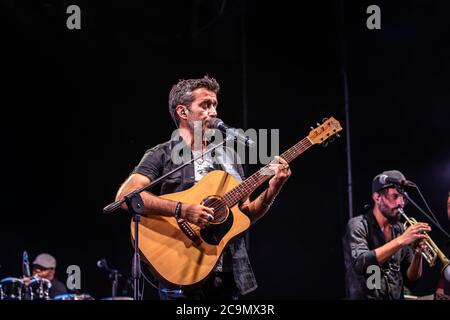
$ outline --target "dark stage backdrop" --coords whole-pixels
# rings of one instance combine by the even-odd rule
[[[450,178],[449,127],[450,73],[450,5],[448,1],[376,1],[381,9],[381,30],[368,30],[366,25],[368,1],[304,1],[295,5],[287,1],[97,1],[25,1],[1,0],[0,5],[1,36],[2,178],[0,233],[0,278],[20,276],[22,251],[27,250],[32,260],[40,252],[49,252],[58,259],[58,276],[65,282],[67,265],[80,265],[82,275],[82,290],[98,298],[110,297],[110,284],[106,274],[95,266],[101,257],[123,273],[119,288],[124,288],[131,269],[130,216],[123,211],[105,217],[101,209],[113,200],[118,188],[147,149],[169,138],[174,128],[167,109],[168,91],[178,79],[210,75],[220,81],[219,116],[233,126],[244,127],[244,99],[248,107],[248,128],[280,129],[281,152],[308,134],[310,126],[331,115],[339,119],[346,131],[349,127],[345,120],[342,63],[346,63],[351,126],[351,149],[355,215],[362,213],[364,205],[370,203],[370,188],[372,177],[384,170],[397,169],[418,184],[441,222],[447,227],[445,207]],[[340,139],[326,148],[316,146],[292,163],[293,174],[271,210],[250,232],[250,257],[260,287],[247,298],[276,299],[344,299],[344,270],[341,240],[348,217],[346,147],[345,139]],[[82,9],[82,29],[69,31],[66,27],[66,6],[77,3]],[[424,279],[414,292],[421,295],[433,292],[439,275],[438,268],[426,269]],[[156,291],[146,284],[145,298],[156,298]],[[420,220],[425,219],[410,206],[406,211]],[[432,235],[438,242],[444,239],[436,230]],[[250,165],[250,174],[258,167]]]

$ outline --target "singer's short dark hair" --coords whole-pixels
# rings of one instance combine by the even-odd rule
[[[217,95],[220,89],[220,87],[216,79],[212,78],[206,75],[202,78],[196,79],[180,79],[176,84],[172,86],[169,96],[169,111],[171,116],[177,127],[179,126],[179,119],[176,113],[176,105],[184,105],[189,108],[191,104],[195,99],[194,94],[193,96],[192,91],[200,88],[204,88],[213,92]]]

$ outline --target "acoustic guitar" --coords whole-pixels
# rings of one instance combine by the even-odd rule
[[[267,173],[268,165],[266,165],[245,180],[240,183],[232,176],[224,171],[216,170],[209,173],[191,188],[184,191],[160,196],[162,198],[184,203],[197,203],[214,208],[214,220],[206,227],[202,229],[195,225],[174,217],[154,215],[142,215],[139,227],[139,248],[144,260],[149,266],[153,274],[161,280],[170,284],[184,286],[194,286],[199,284],[208,277],[228,243],[245,232],[250,226],[250,219],[240,211],[238,204],[272,176]],[[309,135],[300,141],[280,156],[289,163],[313,145],[326,143],[343,129],[340,124],[335,118],[330,118],[310,131]],[[134,226],[132,222],[131,229],[132,236],[134,239]]]

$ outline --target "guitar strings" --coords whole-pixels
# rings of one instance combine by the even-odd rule
[[[261,172],[271,164],[267,164],[267,165],[261,168],[247,179],[240,185],[226,193],[223,197],[223,199],[216,199],[211,202],[210,205],[212,207],[216,210],[222,210],[227,207],[231,208],[240,199],[233,195],[233,193],[240,193],[235,191],[239,188],[246,192],[252,191],[252,187],[246,186],[251,180],[255,180],[252,185],[255,186],[260,183],[259,179],[261,178]],[[290,162],[302,153],[312,145],[307,143],[310,141],[305,138],[282,154],[281,157],[286,159],[287,162]],[[233,204],[231,205],[227,205],[227,200]]]
[[[252,182],[253,185],[259,184],[260,181],[258,181],[261,177],[261,172],[271,164],[268,164],[260,169],[254,174],[244,181],[244,183],[237,187],[231,190],[226,194],[225,193],[224,198],[228,198],[232,202],[236,202],[240,199],[235,197],[232,193],[240,193],[235,190],[239,188],[244,190],[245,192],[252,191],[252,187],[249,188],[247,185],[250,183],[250,180],[257,180]],[[286,159],[289,162],[293,160],[297,156],[303,152],[312,145],[307,145],[308,140],[304,139],[297,144],[293,147],[282,154],[282,157]],[[236,203],[232,203],[234,204],[229,207],[231,207]]]
[[[245,192],[252,191],[252,187],[249,188],[247,185],[249,184],[251,180],[257,180],[252,182],[253,186],[256,186],[261,181],[258,181],[261,177],[261,172],[270,165],[268,164],[260,169],[254,174],[248,178],[245,182],[236,188],[230,191],[224,195],[225,201],[229,199],[229,202],[237,202],[238,198],[232,194],[240,193],[235,190],[239,188],[244,190]],[[296,145],[282,154],[283,159],[284,157],[289,162],[293,160],[297,156],[311,146],[306,144],[310,140],[302,140]],[[222,203],[222,207],[224,206]],[[222,209],[221,207],[218,208]],[[232,205],[229,206],[232,207]]]

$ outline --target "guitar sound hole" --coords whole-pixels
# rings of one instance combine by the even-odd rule
[[[217,196],[210,196],[208,197],[202,201],[202,205],[209,207],[214,209],[214,217],[213,221],[209,222],[212,224],[219,224],[223,222],[227,219],[229,213],[229,209],[226,204],[224,200],[221,197]]]

